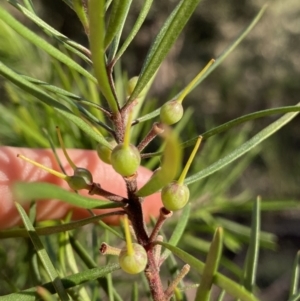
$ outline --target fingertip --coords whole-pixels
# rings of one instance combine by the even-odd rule
[[[64,181],[33,165],[20,159],[20,156],[25,156],[55,170],[59,170],[59,167],[51,150],[47,149],[34,149],[7,147],[0,147],[0,192],[1,196],[0,203],[0,228],[8,228],[21,223],[21,219],[15,206],[11,186],[17,181],[21,181],[30,182],[35,181],[51,183],[69,189],[68,185]],[[105,189],[119,195],[126,197],[127,193],[126,186],[122,177],[114,171],[111,165],[101,162],[95,151],[72,149],[68,149],[68,153],[77,167],[87,168],[92,173],[94,182],[99,183]],[[88,211],[84,209],[75,207],[63,202],[56,200],[48,200],[37,202],[37,220],[54,219],[58,219],[63,217],[72,209],[74,220],[90,216]],[[156,216],[158,215],[161,203],[159,194],[155,194],[146,198],[142,205],[145,219],[148,223],[151,215]],[[140,187],[151,177],[152,172],[141,166],[138,171],[138,187]],[[57,149],[57,153],[67,174],[71,175],[73,171],[67,162],[61,150]],[[112,216],[104,219],[107,223],[114,224],[119,224],[119,216]],[[95,214],[101,214],[111,211],[107,210],[95,210]],[[30,204],[25,204],[24,207],[27,211]],[[82,193],[87,195],[87,192]]]

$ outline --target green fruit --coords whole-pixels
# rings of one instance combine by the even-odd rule
[[[104,162],[108,164],[111,164],[111,156],[112,150],[108,147],[104,145],[100,144],[98,144],[97,147],[97,153],[100,159]],[[107,140],[112,147],[113,148],[117,145],[116,141],[112,138],[110,138]]]
[[[123,144],[118,144],[113,150],[111,154],[111,163],[116,172],[122,175],[123,176],[130,176],[134,174],[137,170],[140,164],[141,160],[140,154],[138,150],[135,146],[131,145],[127,146]]]
[[[166,103],[162,106],[160,112],[160,116],[161,122],[167,125],[171,125],[176,123],[182,118],[184,110],[183,111],[183,107],[181,103],[175,100],[174,100]]]
[[[123,248],[120,253],[119,256],[119,263],[123,271],[124,271],[130,274],[136,274],[141,272],[144,271],[148,261],[147,256],[147,254],[143,246],[139,245],[140,244],[133,243],[132,245],[134,251],[132,255],[128,254],[127,248]]]
[[[74,171],[74,176],[82,177],[86,183],[87,185],[91,185],[93,182],[93,178],[91,173],[88,169],[84,168],[77,167]]]
[[[81,168],[77,167],[74,171],[74,175],[67,178],[67,181],[70,188],[74,190],[78,190],[85,189],[89,188],[89,185],[93,184],[93,179],[92,175],[90,171],[84,168]]]
[[[137,82],[139,77],[138,76],[134,76],[136,77],[132,77],[128,82],[127,87],[127,95],[130,96],[135,88]]]
[[[86,189],[88,186],[84,178],[79,176],[72,176],[67,179],[68,184],[71,189],[76,190]]]
[[[185,185],[178,184],[177,182],[172,182],[163,188],[161,192],[161,198],[165,208],[171,211],[174,211],[182,209],[187,203],[189,199],[190,191],[189,193],[189,188]]]
[[[138,76],[134,76],[136,77],[132,77],[128,82],[127,87],[127,96],[130,96],[134,90],[136,86],[137,82],[139,78]],[[147,89],[147,84],[146,87],[139,93],[138,98],[144,97],[146,95]]]

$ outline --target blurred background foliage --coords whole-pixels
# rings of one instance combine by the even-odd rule
[[[272,1],[263,18],[236,50],[197,88],[185,99],[184,108],[191,107],[180,129],[183,140],[244,114],[264,109],[297,104],[299,100],[300,90],[300,2],[296,0],[279,1]],[[211,209],[212,213],[230,212],[232,220],[249,225],[249,210],[235,212],[235,202],[253,199],[259,194],[264,199],[285,201],[298,200],[300,196],[300,119],[296,118],[246,157],[201,182],[190,187],[199,198],[195,201],[209,208],[213,199],[216,209]],[[161,105],[188,83],[210,59],[218,57],[248,24],[264,2],[260,0],[248,1],[203,0],[160,69],[152,88],[148,106],[154,106],[157,100]],[[0,107],[1,113],[0,144],[17,146],[48,147],[48,142],[42,132],[31,140],[17,133],[27,125],[30,134],[30,127],[41,128],[45,126],[56,143],[55,126],[59,122],[67,147],[95,148],[95,143],[87,138],[77,128],[60,117],[33,119],[31,114],[52,116],[53,111],[43,105],[27,101],[34,98],[27,94],[24,102],[24,93],[0,78]],[[292,210],[286,210],[281,212],[263,213],[262,229],[277,234],[279,252],[262,251],[258,279],[261,285],[267,288],[262,293],[262,300],[283,300],[288,287],[289,279],[288,270],[300,245],[298,226],[300,221],[299,212]],[[0,59],[11,67],[30,76],[59,86],[80,95],[84,95],[86,87],[80,83],[80,77],[52,60],[40,50],[23,40],[0,21]],[[149,46],[177,1],[155,1],[143,27],[121,60],[122,70],[126,70],[125,79],[138,74]],[[223,156],[278,117],[274,116],[254,121],[212,138],[205,142],[194,166],[194,171],[203,168]],[[87,46],[87,40],[83,29],[74,12],[60,0],[45,1],[33,0],[39,16],[64,35]],[[210,216],[196,212],[189,226],[191,233],[198,234],[192,230],[206,227]],[[131,8],[130,16],[125,25],[124,38],[132,27],[143,1],[136,1],[136,5]],[[232,240],[227,256],[239,263],[245,254],[235,255],[230,251],[243,250],[240,244],[243,240]],[[186,236],[182,243],[190,252],[196,243],[203,243],[202,247],[205,252],[205,243]],[[38,28],[12,8],[8,9],[26,25],[37,32],[43,34]],[[221,208],[224,203],[231,204],[233,210]],[[15,122],[14,110],[18,110],[19,121]],[[6,1],[0,0],[1,5],[7,5]],[[226,225],[235,228],[238,224]],[[202,231],[211,232],[209,227]],[[271,243],[268,248],[275,248]]]

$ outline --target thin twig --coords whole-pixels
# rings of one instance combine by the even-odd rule
[[[160,213],[157,221],[150,236],[149,241],[150,243],[156,240],[159,232],[163,225],[166,219],[172,216],[173,214],[173,212],[168,210],[164,207],[163,206],[160,210]]]
[[[89,193],[91,195],[98,195],[104,197],[112,202],[123,203],[124,207],[128,202],[129,201],[125,198],[121,196],[115,194],[106,190],[101,188],[100,184],[94,183],[93,183],[90,188]]]
[[[165,292],[165,299],[168,300],[171,298],[175,290],[179,283],[185,276],[189,271],[190,269],[190,265],[187,264],[183,266],[183,267],[179,273],[176,277],[171,283],[168,287],[166,291]]]
[[[158,122],[154,123],[152,127],[148,133],[139,144],[137,147],[140,152],[142,152],[145,147],[158,135],[162,133],[164,130],[161,123],[156,123]]]

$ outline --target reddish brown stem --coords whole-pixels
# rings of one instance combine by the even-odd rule
[[[120,196],[108,191],[101,188],[100,184],[94,183],[90,186],[89,193],[91,195],[98,195],[106,198],[111,201],[119,203],[123,203],[124,205],[125,206],[128,201],[127,199],[121,196]]]
[[[162,128],[160,123],[154,123],[151,129],[141,142],[139,144],[137,147],[140,152],[153,140],[156,136],[164,131],[164,129]]]
[[[127,189],[127,199],[121,200],[127,205],[123,208],[130,220],[135,233],[138,243],[145,247],[148,257],[148,264],[145,270],[145,274],[147,278],[152,296],[154,301],[166,301],[164,292],[159,273],[159,267],[155,255],[154,245],[151,244],[144,220],[141,203],[143,199],[137,196],[137,173],[129,177],[124,177]],[[111,119],[114,124],[116,142],[122,143],[124,139],[125,129],[125,122],[128,110],[136,103],[133,102],[126,105],[116,113],[112,114]],[[151,131],[140,144],[140,149],[143,149],[158,133],[161,130],[154,125]],[[156,237],[156,231],[151,238]],[[156,228],[160,228],[160,222]]]
[[[162,152],[158,152],[154,153],[147,153],[141,154],[141,158],[144,159],[151,158],[155,156],[161,156],[162,154]]]
[[[137,184],[136,180],[137,174],[136,174],[129,177],[125,177],[124,179],[126,183],[128,198],[128,206],[124,209],[128,215],[129,219],[131,220],[132,226],[136,235],[138,241],[141,245],[146,246],[149,242],[149,237],[147,233],[144,221],[142,208],[141,203],[142,199],[137,196],[136,194],[137,188]]]
[[[121,113],[119,112],[118,112],[111,115],[111,119],[114,125],[115,134],[115,138],[117,142],[118,143],[122,143],[124,139],[125,130],[125,126],[123,117]]]
[[[183,266],[183,267],[179,273],[176,277],[170,284],[168,288],[166,290],[164,294],[165,294],[165,299],[168,301],[172,296],[173,295],[176,288],[180,282],[186,275],[189,271],[190,269],[190,265],[187,264]]]
[[[155,256],[153,250],[153,246],[150,246],[150,248],[147,253],[148,255],[148,265],[146,269],[145,270],[145,274],[148,281],[152,297],[154,301],[166,301],[165,295],[161,281],[159,273],[159,270],[156,263]]]
[[[166,219],[172,216],[173,212],[166,209],[167,208],[162,207],[160,210],[160,214],[152,232],[150,236],[149,241],[150,243],[156,240],[158,234],[164,223]]]

